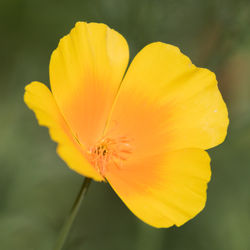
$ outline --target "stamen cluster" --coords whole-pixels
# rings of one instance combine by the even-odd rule
[[[112,166],[114,166],[120,169],[122,166],[124,161],[128,159],[128,158],[131,153],[131,148],[130,141],[127,137],[123,136],[116,139],[106,138],[101,139],[101,140],[88,150],[89,158],[91,163],[99,173],[103,176],[105,176],[105,172]]]

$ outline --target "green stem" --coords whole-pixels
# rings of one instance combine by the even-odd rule
[[[91,179],[86,177],[83,182],[82,186],[78,195],[73,206],[69,215],[66,219],[63,226],[61,230],[57,241],[55,246],[54,250],[60,250],[62,249],[65,242],[70,231],[72,225],[74,221],[80,207],[81,203],[85,196],[87,192],[89,186],[91,182]]]

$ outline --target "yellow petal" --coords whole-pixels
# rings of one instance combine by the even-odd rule
[[[50,79],[52,92],[59,107],[65,119],[74,133],[74,135],[81,143],[87,147],[94,144],[102,135],[110,110],[119,87],[129,59],[129,52],[126,40],[118,33],[104,24],[78,22],[68,35],[61,39],[57,49],[52,53],[50,64]]]
[[[48,127],[51,137],[54,141],[58,142],[58,152],[62,159],[75,171],[82,175],[90,177],[98,181],[103,179],[96,171],[87,161],[84,157],[81,147],[73,137],[71,132],[63,117],[62,116],[50,91],[44,84],[37,82],[33,82],[26,86],[25,89],[24,101],[30,109],[34,111],[35,114],[40,125]]]
[[[171,45],[158,42],[146,46],[135,58],[130,66],[122,83],[112,114],[107,131],[119,131],[119,133],[130,138],[134,141],[134,146],[137,156],[147,155],[185,148],[198,148],[207,149],[215,146],[222,142],[226,135],[228,123],[228,116],[226,106],[217,87],[217,82],[214,74],[206,69],[198,68],[192,64],[188,57],[182,54],[178,48]]]
[[[175,225],[180,226],[195,216],[205,207],[207,184],[210,179],[210,160],[208,155],[205,151],[198,149],[184,149],[161,155],[148,157],[143,160],[128,161],[121,169],[115,168],[108,172],[106,177],[113,188],[130,210],[143,221],[154,227],[169,227]]]

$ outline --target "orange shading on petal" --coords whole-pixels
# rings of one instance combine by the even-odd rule
[[[64,117],[77,138],[82,145],[89,147],[95,143],[102,135],[110,110],[119,87],[129,59],[129,52],[126,40],[118,33],[104,24],[78,22],[68,35],[61,39],[57,49],[52,53],[50,64],[50,79],[52,92],[59,107]]]
[[[198,149],[185,149],[167,153],[164,155],[150,156],[138,161],[134,160],[128,161],[122,169],[114,168],[106,173],[106,177],[113,188],[119,196],[132,212],[143,221],[155,227],[169,227],[175,225],[180,226],[198,214],[205,206],[207,185],[211,175],[210,166],[210,159],[208,155],[205,151]]]
[[[228,118],[226,106],[217,87],[217,82],[213,73],[205,69],[198,68],[176,47],[162,43],[154,43],[145,47],[133,60],[123,81],[114,105],[104,135],[110,138],[118,138],[123,136],[128,138],[131,151],[126,160],[117,165],[110,163],[104,175],[108,180],[113,188],[134,214],[150,225],[157,227],[168,227],[174,225],[180,226],[201,211],[205,204],[207,184],[210,178],[210,161],[205,149],[215,146],[223,141],[227,132]]]
[[[33,110],[35,114],[40,125],[48,127],[52,139],[58,143],[58,147],[57,149],[58,153],[61,157],[72,169],[80,174],[90,177],[97,181],[104,180],[89,163],[84,157],[83,150],[76,140],[74,139],[70,130],[64,119],[61,114],[49,89],[43,84],[38,82],[33,82],[26,86],[25,91],[24,100],[28,107]]]
[[[134,142],[133,144],[135,157],[141,157],[157,153],[163,153],[167,151],[185,148],[198,148],[207,149],[217,145],[223,141],[226,135],[228,123],[228,115],[226,107],[217,86],[217,82],[213,73],[208,70],[195,67],[187,57],[181,53],[177,47],[158,42],[148,45],[135,57],[128,70],[120,88],[107,129],[107,133],[119,134],[130,137]]]

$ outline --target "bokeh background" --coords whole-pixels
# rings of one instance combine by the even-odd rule
[[[80,211],[64,249],[79,250],[83,249],[94,250],[196,250],[250,250],[250,27],[250,1],[236,0],[163,0],[80,0],[76,1],[56,0],[0,0],[0,159],[0,250],[51,250],[62,224],[71,207],[81,185],[83,177],[69,170],[66,165],[56,154],[56,144],[50,140],[46,127],[39,127],[33,114],[23,103],[24,86],[35,79],[49,84],[48,66],[51,52],[55,49],[60,38],[69,32],[77,20],[87,21],[104,22],[124,35],[130,46],[131,58],[149,42],[160,41],[176,45],[200,67],[207,67],[217,74],[220,89],[228,106],[231,121],[226,142],[211,151],[213,176],[208,189],[208,200],[206,208],[194,219],[179,228],[159,229],[152,228],[137,219],[125,206],[106,183],[93,183]]]

